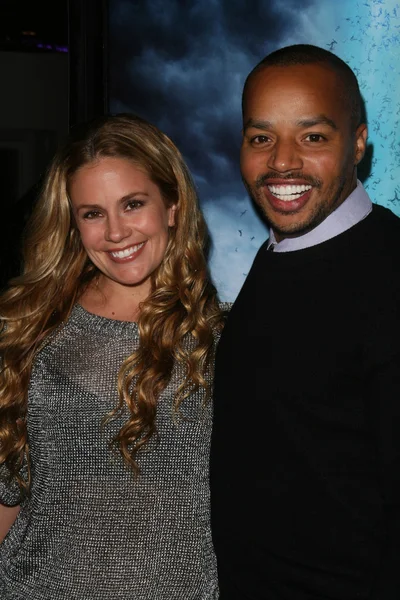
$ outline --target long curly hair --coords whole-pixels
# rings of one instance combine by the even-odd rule
[[[29,490],[30,480],[21,476],[21,466],[27,461],[29,474],[29,453],[26,424],[27,394],[32,364],[37,352],[51,332],[67,319],[73,306],[87,287],[100,273],[88,259],[75,224],[68,195],[69,182],[78,169],[104,157],[128,159],[145,171],[159,189],[167,207],[175,205],[175,226],[170,229],[168,242],[163,261],[152,276],[151,294],[141,305],[138,320],[140,346],[121,366],[117,382],[119,403],[104,421],[111,419],[128,411],[128,417],[111,444],[120,451],[125,462],[138,474],[137,453],[156,432],[155,418],[158,398],[170,380],[174,363],[184,364],[186,376],[176,391],[174,406],[178,415],[181,402],[193,391],[204,387],[205,401],[210,393],[205,374],[211,367],[215,331],[223,326],[215,289],[209,278],[205,256],[207,233],[192,180],[181,154],[169,138],[154,126],[134,115],[120,114],[99,119],[75,130],[66,144],[56,155],[50,167],[26,233],[23,247],[24,267],[22,275],[12,280],[8,289],[0,298],[0,354],[2,365],[0,376],[0,464],[6,463],[11,478],[15,478],[23,491]],[[188,336],[195,342],[187,345]]]

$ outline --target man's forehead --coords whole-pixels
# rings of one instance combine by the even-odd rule
[[[323,88],[328,80],[338,84],[341,80],[339,73],[328,65],[320,63],[295,64],[286,66],[274,65],[260,66],[251,76],[248,83],[248,89],[272,82],[276,85],[279,82],[290,82],[294,80],[299,80],[304,83],[306,82],[316,88]]]
[[[259,103],[266,103],[270,100],[279,106],[280,102],[284,103],[288,98],[288,94],[292,97],[311,98],[316,104],[321,103],[321,111],[324,112],[322,105],[336,105],[336,111],[341,109],[348,112],[347,103],[343,103],[345,95],[345,85],[336,71],[321,63],[306,64],[283,66],[263,66],[252,75],[247,84],[243,101],[244,112],[249,118],[248,109],[250,104]]]

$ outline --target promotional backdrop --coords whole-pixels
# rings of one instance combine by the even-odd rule
[[[242,183],[239,168],[239,152],[241,137],[241,92],[246,75],[266,54],[282,46],[298,43],[310,43],[329,49],[348,62],[357,75],[366,106],[369,129],[369,149],[359,174],[373,201],[388,207],[400,216],[400,4],[394,0],[335,0],[187,0],[109,0],[109,80],[110,108],[112,112],[133,112],[151,121],[169,135],[181,150],[193,174],[212,239],[210,262],[211,272],[222,300],[234,300],[250,267],[256,251],[268,235],[268,230],[256,213]]]

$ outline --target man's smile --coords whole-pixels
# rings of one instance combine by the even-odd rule
[[[295,200],[301,197],[305,192],[309,191],[313,187],[310,185],[291,185],[287,184],[281,185],[268,185],[267,183],[267,187],[272,194],[277,198],[285,202]]]

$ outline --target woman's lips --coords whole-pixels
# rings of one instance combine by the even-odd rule
[[[144,247],[146,242],[145,241],[138,244],[132,245],[120,250],[116,250],[108,251],[110,258],[115,262],[123,263],[128,262],[137,258],[142,251]]]

